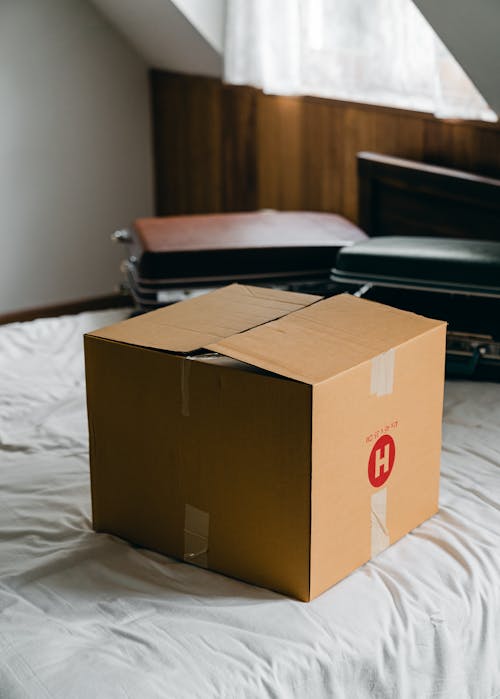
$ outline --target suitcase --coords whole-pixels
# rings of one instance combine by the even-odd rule
[[[336,265],[331,276],[332,280],[345,290],[363,297],[448,322],[447,351],[447,375],[492,380],[500,380],[500,242],[489,241],[412,237],[384,236],[365,240],[339,252]]]
[[[132,229],[114,232],[113,239],[127,244],[129,249],[128,257],[121,266],[126,279],[126,286],[140,309],[149,310],[208,291],[219,286],[233,282],[269,286],[282,289],[327,294],[332,292],[334,286],[330,279],[331,269],[341,248],[367,237],[353,224],[338,215],[316,212],[292,212],[261,211],[246,213],[183,216],[137,219]]]
[[[191,298],[216,289],[222,285],[233,283],[240,283],[277,289],[322,295],[330,295],[336,289],[336,285],[330,280],[331,270],[326,270],[322,273],[315,275],[285,275],[279,274],[271,275],[227,275],[223,278],[208,278],[199,281],[187,280],[170,280],[166,279],[154,280],[144,279],[139,276],[136,263],[132,258],[123,261],[121,268],[126,281],[125,290],[131,294],[137,306],[145,311],[156,309],[168,304]]]

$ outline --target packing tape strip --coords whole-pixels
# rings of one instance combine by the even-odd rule
[[[373,493],[371,497],[371,556],[372,558],[389,546],[390,539],[386,521],[387,509],[387,488],[382,488]],[[370,393],[379,397],[392,394],[394,385],[395,350],[391,349],[374,358],[371,363],[371,384]]]
[[[190,357],[186,357],[182,360],[181,369],[181,412],[182,416],[190,416],[189,395],[189,382],[190,376],[191,362],[189,361]]]
[[[386,517],[387,509],[387,488],[382,488],[371,495],[371,556],[372,558],[389,546],[390,542],[389,533],[387,529]]]
[[[209,526],[209,513],[186,503],[185,508],[184,535],[184,561],[189,562],[203,568],[208,568],[208,548]]]
[[[383,353],[372,359],[371,366],[371,387],[370,391],[372,395],[382,396],[391,394],[393,392],[394,378],[395,350],[391,349]]]

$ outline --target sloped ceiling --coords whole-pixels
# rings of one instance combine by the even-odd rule
[[[222,75],[223,34],[224,28],[225,0],[93,0],[96,6],[135,47],[152,67],[179,72],[218,77]]]
[[[226,5],[226,0],[172,0],[177,6],[209,42],[215,50],[222,54],[224,50],[224,40]]]
[[[413,0],[417,6],[471,79],[495,113],[500,114],[500,0]]]

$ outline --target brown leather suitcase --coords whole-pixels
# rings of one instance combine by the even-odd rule
[[[317,290],[318,286],[329,284],[329,276],[340,248],[366,238],[365,234],[353,224],[338,215],[319,212],[282,212],[265,210],[256,212],[146,218],[136,220],[132,228],[114,233],[113,238],[129,245],[129,255],[123,266],[129,288],[139,306],[147,310],[229,282],[241,282],[292,289]]]

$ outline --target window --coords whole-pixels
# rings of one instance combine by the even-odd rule
[[[266,93],[282,95],[312,95],[430,112],[439,117],[496,121],[497,117],[411,0],[250,0],[229,0],[226,37],[225,79],[232,84],[249,84],[263,89]]]

